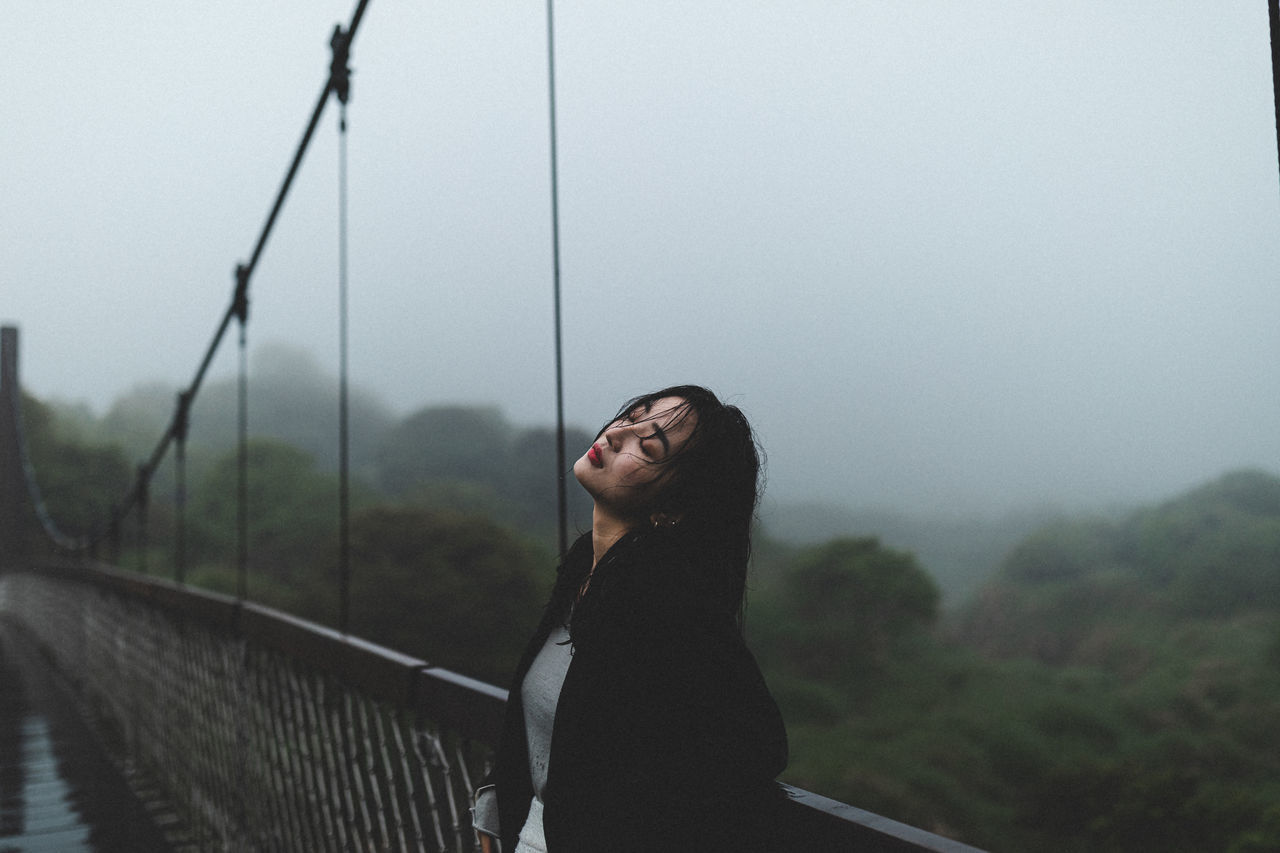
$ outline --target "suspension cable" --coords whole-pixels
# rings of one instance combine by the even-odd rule
[[[259,260],[329,98],[337,83],[331,69],[312,114],[249,260],[236,266],[236,288],[232,301],[224,313],[185,393],[188,407],[199,392],[209,368],[233,319],[240,319],[240,335],[242,347],[245,335],[242,307],[247,305],[247,287]],[[137,505],[141,495],[136,482],[112,514],[105,532],[97,534],[84,543],[69,543],[79,550],[92,550],[100,539],[118,537],[120,519]],[[175,411],[169,426],[161,437],[148,460],[143,464],[148,478],[154,474],[179,432],[179,421],[188,415],[185,411]],[[343,35],[343,51],[348,52],[370,0],[360,0]],[[65,548],[68,544],[59,537],[50,526],[46,525],[52,538]],[[238,563],[247,563],[247,554],[239,554]]]
[[[561,299],[561,274],[559,228],[556,101],[555,97],[554,30],[553,0],[547,0],[547,29],[550,149],[551,215],[553,266],[554,345],[555,351],[556,403],[557,496],[559,551],[561,559],[567,553],[568,547],[566,446],[564,412]]]
[[[0,378],[0,390],[5,396],[3,407],[10,417],[14,440],[18,449],[18,461],[31,507],[47,536],[57,547],[66,550],[73,550],[83,546],[83,540],[74,538],[61,531],[48,511],[37,481],[26,438],[23,418],[21,386],[19,378],[18,353],[18,331],[16,327],[5,327],[0,337],[5,354],[5,375]]]

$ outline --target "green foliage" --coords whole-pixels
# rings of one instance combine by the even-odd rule
[[[336,377],[326,374],[310,354],[284,345],[269,344],[253,352],[247,399],[252,437],[277,440],[304,451],[314,459],[319,470],[332,471],[338,468],[338,383]],[[177,388],[161,383],[148,383],[137,386],[118,398],[92,429],[100,440],[121,444],[132,458],[148,458],[172,422],[177,406]],[[192,460],[216,457],[237,446],[238,379],[228,377],[207,382],[194,401],[191,414],[189,443]],[[373,452],[392,420],[385,406],[370,393],[358,387],[350,389],[348,407],[351,469],[367,477],[372,471]]]
[[[762,513],[764,524],[770,536],[793,547],[821,544],[834,538],[873,535],[888,547],[912,552],[935,579],[941,591],[944,607],[955,608],[965,602],[987,581],[1006,554],[1029,534],[1053,519],[1055,515],[1044,509],[1021,510],[995,519],[962,511],[926,513],[877,509],[854,510],[820,502],[770,502]]]
[[[1258,472],[1234,472],[1160,506],[1139,511],[1116,523],[1097,520],[1052,523],[1031,535],[1008,555],[997,581],[987,586],[960,618],[960,636],[988,653],[1006,657],[1025,653],[1052,664],[1081,663],[1106,666],[1138,676],[1155,649],[1127,640],[1113,629],[1120,624],[1158,624],[1181,618],[1230,618],[1238,614],[1280,607],[1280,479]]]
[[[799,619],[825,620],[834,616],[859,623],[871,635],[891,635],[911,623],[929,624],[936,618],[939,594],[935,585],[910,554],[883,548],[876,538],[836,539],[822,546],[803,552],[795,561],[787,587],[787,598]]]
[[[247,493],[249,570],[256,576],[263,575],[286,581],[292,579],[332,549],[338,522],[338,484],[335,476],[318,472],[312,459],[307,453],[280,442],[258,439],[249,442],[247,449]],[[198,485],[191,501],[188,547],[193,561],[235,563],[238,516],[238,453],[232,452],[218,460]]]
[[[409,508],[376,507],[355,515],[351,529],[351,629],[353,633],[481,678],[505,684],[538,620],[553,576],[551,557],[485,519],[456,513]]]
[[[103,417],[92,427],[101,440],[118,444],[133,459],[148,459],[172,421],[177,395],[176,389],[160,383],[149,383],[135,387],[114,401]]]
[[[428,508],[457,508],[485,514],[553,546],[558,525],[556,433],[553,429],[513,427],[495,406],[428,406],[396,423],[374,396],[359,388],[350,389],[350,471],[385,498]],[[269,345],[254,353],[249,389],[251,439],[271,440],[296,448],[312,458],[319,473],[338,469],[337,383],[306,353],[281,345]],[[148,458],[172,421],[177,391],[165,385],[149,384],[131,389],[96,424],[87,412],[70,412],[83,434],[123,445],[130,458]],[[207,382],[193,406],[187,456],[189,482],[198,483],[236,446],[237,382],[233,378]],[[570,529],[586,529],[590,523],[590,500],[567,472]],[[573,456],[590,444],[591,435],[579,429],[566,429],[566,447]],[[158,489],[152,497],[168,500]]]
[[[1184,614],[1227,615],[1243,607],[1280,607],[1280,479],[1257,471],[1241,471],[1232,473],[1153,510],[1136,514],[1128,523],[1128,532],[1135,544],[1133,558],[1137,572],[1169,584],[1169,604]]]
[[[550,543],[554,541],[557,524],[556,431],[544,428],[516,429],[493,407],[430,406],[413,413],[388,431],[377,454],[376,476],[379,487],[390,496],[427,508],[454,508],[457,500],[470,511],[482,512]],[[571,527],[588,528],[591,502],[570,478],[568,497]],[[570,452],[589,446],[591,437],[579,429],[567,429],[566,445]]]
[[[999,575],[948,628],[952,644],[918,627],[860,659],[875,665],[834,666],[835,633],[837,609],[858,622],[861,606],[814,554],[767,555],[772,568],[769,600],[752,607],[752,639],[789,724],[793,757],[786,780],[875,812],[992,849],[1074,851],[1276,849],[1280,793],[1280,745],[1273,736],[1280,699],[1280,608],[1266,586],[1280,571],[1272,536],[1277,478],[1247,472],[1230,475],[1164,505],[1117,520],[1054,521],[1012,549]]]
[[[255,350],[249,372],[248,405],[252,435],[272,439],[294,446],[312,457],[320,471],[334,471],[338,469],[339,395],[337,378],[325,372],[311,354],[286,345],[270,344]],[[238,381],[230,378],[209,383],[195,400],[191,417],[191,442],[222,451],[236,446]],[[348,410],[351,470],[371,480],[375,450],[393,420],[386,408],[373,394],[356,386],[349,390]]]
[[[883,548],[875,538],[842,539],[798,552],[773,590],[773,600],[755,608],[751,624],[768,648],[801,677],[822,682],[840,682],[882,666],[896,649],[902,648],[907,638],[931,624],[936,619],[939,594],[936,586],[910,554]],[[797,701],[812,705],[799,691]]]
[[[1003,575],[1014,580],[1038,582],[1075,579],[1108,567],[1116,560],[1117,534],[1113,525],[1103,521],[1095,520],[1084,522],[1071,522],[1061,521],[1049,524],[1030,535],[1014,548],[1004,562]]]
[[[496,407],[432,406],[419,410],[388,431],[378,452],[378,481],[391,495],[404,495],[414,484],[431,480],[462,480],[492,486],[505,476],[511,429]]]
[[[131,485],[135,474],[118,447],[85,443],[76,431],[67,436],[52,408],[34,398],[23,394],[23,419],[29,454],[46,510],[60,531],[70,537],[88,536],[101,529],[114,501],[120,498]]]
[[[1280,849],[1280,746],[1274,735],[1280,685],[1280,479],[1257,472],[1236,472],[1157,507],[1118,520],[1056,520],[1034,531],[1009,551],[997,577],[942,633],[937,627],[938,589],[911,556],[871,538],[839,539],[801,549],[758,535],[748,633],[789,725],[793,759],[785,780],[887,816],[994,850],[1111,851],[1144,849],[1254,851]],[[490,681],[505,681],[537,617],[551,578],[552,556],[512,530],[543,538],[554,525],[554,434],[511,427],[496,410],[455,407],[405,419],[403,456],[385,451],[380,471],[397,488],[398,505],[357,486],[352,531],[352,632]],[[332,625],[337,614],[336,483],[307,453],[274,441],[255,441],[250,447],[250,597]],[[192,580],[229,592],[235,589],[235,452],[207,458],[190,502]],[[117,452],[87,446],[95,431],[83,412],[55,412],[32,401],[27,422],[43,483],[65,482],[78,495],[84,470],[127,486],[131,471]],[[152,522],[163,529],[167,513],[153,504]],[[149,560],[161,563],[163,549],[152,538]],[[586,446],[590,435],[574,434],[569,447]]]

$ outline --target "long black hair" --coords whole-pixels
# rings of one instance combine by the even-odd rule
[[[737,406],[724,404],[709,389],[694,385],[677,385],[630,399],[598,434],[620,420],[640,418],[663,398],[681,398],[674,417],[677,421],[692,418],[692,428],[684,444],[655,464],[663,466],[658,479],[660,486],[653,503],[655,527],[646,533],[689,558],[690,580],[712,597],[712,604],[729,612],[740,623],[744,604],[747,570],[751,552],[751,535],[760,489],[762,455],[749,422]]]

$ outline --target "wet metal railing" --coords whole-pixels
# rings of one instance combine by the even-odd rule
[[[76,687],[110,750],[124,764],[141,767],[160,786],[177,821],[168,830],[176,847],[195,850],[276,851],[470,851],[475,849],[468,808],[471,790],[485,771],[501,721],[507,691],[256,604],[97,566],[62,564],[0,573],[0,614],[23,625]],[[805,850],[968,851],[973,848],[798,789],[786,788],[790,798],[783,834]]]

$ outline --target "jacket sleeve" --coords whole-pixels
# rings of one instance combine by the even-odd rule
[[[495,785],[485,785],[475,792],[472,814],[473,828],[477,831],[496,838],[500,837],[497,791]]]

